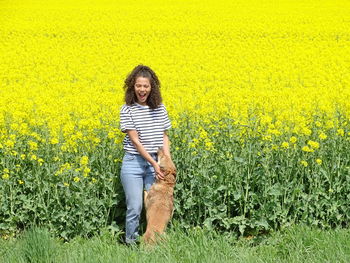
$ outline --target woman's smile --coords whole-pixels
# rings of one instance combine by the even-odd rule
[[[147,105],[147,99],[151,91],[151,85],[149,79],[144,77],[138,77],[135,82],[135,92],[137,100],[137,103],[144,106]]]

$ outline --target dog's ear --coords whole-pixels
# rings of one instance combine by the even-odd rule
[[[170,167],[165,170],[165,175],[174,175],[172,176],[176,177],[176,168],[172,167]]]
[[[158,151],[157,152],[158,156],[163,156],[164,154],[164,152],[163,147],[158,147]]]
[[[171,164],[169,169],[171,174],[173,174],[176,179],[176,176],[177,170],[175,165],[173,161],[170,159],[170,164]]]

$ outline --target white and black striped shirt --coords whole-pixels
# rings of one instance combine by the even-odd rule
[[[148,153],[156,153],[159,147],[163,147],[163,141],[164,131],[170,129],[171,125],[165,106],[162,104],[157,108],[152,110],[149,106],[143,106],[137,103],[132,104],[134,105],[123,105],[120,112],[120,128],[122,132],[126,133],[127,130],[136,130],[140,141],[143,146]],[[139,154],[139,153],[133,144],[128,135],[126,135],[123,142],[124,147],[124,151],[135,154]]]

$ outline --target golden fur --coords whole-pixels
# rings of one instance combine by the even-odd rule
[[[153,184],[148,193],[145,191],[144,199],[145,209],[146,209],[147,227],[146,231],[143,237],[143,241],[147,244],[152,244],[156,242],[156,236],[164,233],[166,227],[173,214],[173,196],[174,188],[176,180],[176,170],[175,166],[170,157],[165,155],[161,148],[158,152],[158,162],[162,171],[164,175],[164,180],[158,180]]]

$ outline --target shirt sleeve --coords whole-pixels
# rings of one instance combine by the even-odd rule
[[[122,132],[126,133],[127,130],[136,130],[136,128],[131,116],[130,107],[126,106],[128,105],[123,105],[120,112],[120,128]]]
[[[162,105],[164,116],[164,130],[167,130],[171,128],[171,123],[169,119],[167,111],[165,105]]]

